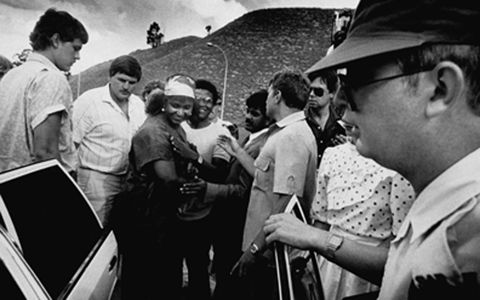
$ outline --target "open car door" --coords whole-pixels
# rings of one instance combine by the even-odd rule
[[[104,229],[87,199],[76,183],[56,160],[50,160],[0,173],[0,212],[2,224],[15,244],[25,261],[38,279],[50,298],[55,299],[110,299],[117,281],[119,269],[117,240],[110,229]]]
[[[319,271],[317,255],[314,251],[306,251],[294,248],[282,243],[276,242],[274,245],[274,254],[276,267],[277,283],[279,300],[324,300],[323,290]],[[298,198],[294,195],[290,200],[284,212],[293,214],[299,219],[306,223],[307,221]]]

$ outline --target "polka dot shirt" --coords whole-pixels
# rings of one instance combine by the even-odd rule
[[[383,240],[389,238],[397,233],[400,226],[413,202],[415,195],[411,184],[399,174],[394,171],[384,168],[375,162],[360,155],[353,144],[348,143],[326,149],[318,172],[317,194],[312,206],[311,215],[313,219],[339,227],[348,232],[359,236],[375,238]]]

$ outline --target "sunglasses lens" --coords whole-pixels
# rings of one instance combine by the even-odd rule
[[[324,89],[320,88],[312,88],[313,92],[316,96],[320,97],[324,96]]]

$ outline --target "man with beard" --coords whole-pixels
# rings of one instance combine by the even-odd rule
[[[305,112],[307,118],[307,122],[314,133],[317,144],[317,152],[318,154],[317,167],[319,166],[323,153],[327,147],[334,146],[345,142],[345,131],[341,125],[337,122],[340,118],[332,103],[337,87],[338,79],[335,71],[328,70],[310,76],[311,82],[311,90],[309,100],[306,107]]]
[[[75,101],[73,109],[74,142],[78,150],[78,156],[79,164],[77,172],[77,181],[91,203],[102,223],[106,224],[108,220],[108,215],[112,207],[113,197],[123,190],[128,167],[128,155],[130,150],[132,137],[145,119],[145,105],[140,98],[131,93],[142,76],[140,63],[133,57],[126,55],[117,58],[112,62],[109,70],[110,76],[109,83],[105,86],[86,91]]]

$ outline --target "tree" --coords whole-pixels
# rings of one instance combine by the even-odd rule
[[[162,43],[162,39],[164,35],[160,32],[160,28],[157,22],[153,22],[150,26],[150,27],[147,31],[147,44],[151,45],[152,48],[156,48],[157,47]]]

